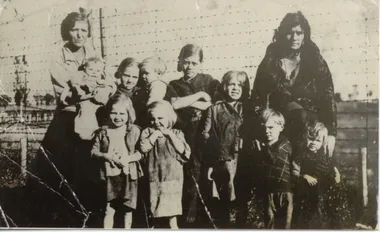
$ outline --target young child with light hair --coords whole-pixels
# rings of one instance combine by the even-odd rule
[[[149,127],[142,131],[140,142],[140,149],[144,156],[143,165],[147,174],[148,190],[149,213],[153,219],[153,225],[156,225],[157,220],[163,220],[169,224],[170,228],[174,229],[178,229],[177,216],[182,215],[182,194],[184,177],[183,164],[189,160],[190,154],[190,148],[186,141],[182,131],[172,128],[178,118],[169,102],[161,100],[151,103],[148,108],[150,123]]]
[[[340,174],[334,163],[332,158],[327,154],[325,148],[327,141],[328,131],[324,124],[318,121],[309,121],[306,125],[304,135],[303,149],[299,157],[300,173],[300,179],[297,188],[297,228],[302,229],[331,229],[328,224],[329,218],[334,216],[332,215],[328,216],[327,210],[331,207],[328,203],[329,198],[327,194],[330,189],[341,182]]]
[[[293,199],[294,177],[299,175],[299,171],[298,166],[293,159],[292,148],[291,144],[288,139],[281,135],[285,122],[283,115],[277,111],[270,109],[264,109],[260,114],[259,119],[261,123],[261,138],[254,141],[254,155],[259,168],[261,169],[262,178],[260,187],[264,197],[264,203],[265,225],[267,229],[290,229],[292,220],[293,208]]]
[[[103,105],[105,105],[110,96],[114,94],[116,90],[116,86],[115,81],[106,74],[104,69],[105,67],[105,62],[100,57],[89,57],[84,64],[84,71],[79,71],[73,76],[69,82],[69,87],[64,89],[61,95],[61,101],[66,102],[67,97],[71,96],[80,101],[77,105],[77,115],[74,121],[74,131],[82,140],[91,140],[93,137],[93,132],[99,128],[98,121],[96,115],[97,110]]]
[[[138,161],[143,157],[135,148],[140,136],[140,131],[139,127],[133,124],[135,120],[135,113],[130,99],[123,94],[118,94],[111,97],[106,106],[110,123],[110,125],[103,127],[96,131],[94,142],[91,153],[94,158],[103,162],[103,166],[100,170],[101,177],[106,183],[106,195],[107,201],[104,220],[104,228],[108,229],[112,229],[114,225],[114,217],[117,209],[121,209],[124,214],[124,228],[131,228],[132,222],[132,214],[136,208],[137,202],[138,180],[142,175],[142,169]]]

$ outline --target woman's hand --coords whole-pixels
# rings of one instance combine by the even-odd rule
[[[95,101],[104,105],[106,104],[109,98],[109,96],[111,92],[112,91],[108,89],[110,88],[96,88],[93,93]]]
[[[306,174],[302,177],[304,177],[310,186],[315,186],[318,182],[319,181],[315,178],[309,175]]]
[[[336,140],[334,136],[329,135],[327,138],[327,142],[325,148],[325,153],[329,155],[330,158],[332,156],[334,151],[335,145]]]
[[[339,182],[340,184],[341,178],[340,174],[337,168],[335,167],[334,166],[335,177],[335,181],[338,185]]]
[[[209,169],[208,167],[207,176],[208,180],[211,181],[214,179],[212,177],[213,169],[211,166]]]

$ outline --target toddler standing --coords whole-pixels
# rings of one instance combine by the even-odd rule
[[[182,132],[172,128],[176,121],[177,117],[170,103],[163,101],[157,101],[150,104],[148,108],[148,112],[150,119],[150,126],[142,131],[140,144],[141,150],[144,154],[144,167],[148,174],[149,204],[150,213],[153,219],[163,218],[168,220],[169,228],[178,228],[177,220],[177,216],[182,214],[182,204],[183,172],[183,163],[187,162],[190,156],[190,147],[186,142]]]

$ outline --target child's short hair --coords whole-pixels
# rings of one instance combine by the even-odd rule
[[[153,110],[157,108],[162,107],[167,114],[170,128],[173,127],[177,120],[177,115],[172,106],[169,102],[164,100],[159,100],[161,101],[156,101],[149,104],[148,109],[148,113],[150,114]]]
[[[153,56],[145,59],[139,64],[139,68],[141,69],[148,64],[152,64],[157,75],[162,75],[166,72],[167,68],[166,62],[159,57],[155,56]]]
[[[84,67],[90,66],[89,65],[89,63],[103,63],[101,64],[105,65],[105,61],[102,58],[94,56],[95,57],[90,57],[85,60],[84,63]]]
[[[326,145],[327,141],[328,134],[328,130],[323,123],[315,120],[316,121],[308,121],[305,126],[305,130],[304,135],[305,140],[308,139],[314,140],[318,138],[320,135],[322,138],[322,142],[323,146]]]
[[[221,87],[220,91],[223,93],[224,97],[227,97],[227,86],[228,86],[231,79],[236,77],[241,85],[242,85],[242,95],[241,99],[245,99],[245,100],[249,98],[249,94],[250,88],[248,76],[246,72],[242,71],[229,71],[222,76],[221,86],[220,84]]]
[[[285,124],[285,120],[283,115],[279,112],[273,109],[268,108],[261,111],[260,114],[259,118],[261,123],[267,123],[267,122],[271,117],[275,122],[275,123],[281,126],[284,126]]]
[[[129,57],[125,59],[120,63],[120,64],[117,69],[117,70],[114,75],[115,75],[115,78],[120,79],[126,68],[127,69],[129,67],[134,67],[139,68],[139,63],[136,59]]]
[[[126,107],[126,111],[128,116],[128,120],[127,124],[128,126],[134,123],[136,119],[136,117],[135,110],[134,110],[132,102],[130,98],[123,94],[115,94],[109,99],[106,105],[106,109],[108,114],[111,112],[112,108],[112,106],[116,104],[121,103]]]
[[[182,72],[182,61],[187,58],[195,54],[196,54],[199,56],[199,60],[202,64],[203,60],[203,50],[200,46],[193,44],[188,44],[183,47],[182,48],[178,57],[178,61],[177,70],[178,72]]]

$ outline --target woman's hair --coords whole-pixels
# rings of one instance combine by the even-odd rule
[[[285,121],[284,117],[280,112],[273,109],[267,108],[263,110],[262,110],[259,115],[260,122],[265,124],[271,117],[275,122],[275,123],[281,126],[283,126],[285,125]]]
[[[91,35],[91,27],[89,22],[88,17],[84,9],[82,8],[80,8],[80,12],[73,12],[67,15],[65,19],[62,21],[61,26],[61,36],[64,41],[67,41],[71,39],[70,34],[70,30],[74,27],[76,22],[79,21],[83,21],[87,22],[88,26],[88,37],[92,36]]]
[[[250,87],[249,80],[247,73],[243,71],[228,71],[228,72],[224,74],[221,81],[220,90],[222,94],[225,99],[228,98],[227,87],[232,78],[237,78],[242,87],[242,94],[241,99],[245,100],[249,98]]]
[[[297,13],[290,13],[286,14],[286,15],[281,22],[279,27],[275,31],[273,38],[273,42],[277,43],[281,46],[284,45],[286,35],[290,32],[293,27],[300,26],[304,32],[304,44],[306,44],[310,43],[311,31],[308,21],[300,11],[295,12]]]
[[[322,142],[323,146],[325,146],[327,142],[328,133],[328,129],[326,128],[324,124],[318,121],[308,121],[305,126],[304,136],[305,142],[306,140],[307,139],[314,140],[321,136],[322,138]]]
[[[139,68],[139,63],[136,59],[129,57],[125,59],[120,63],[120,64],[117,69],[117,70],[114,75],[115,75],[115,78],[120,79],[125,70],[129,67],[134,67]]]
[[[122,94],[115,94],[109,99],[106,105],[106,109],[108,114],[108,116],[112,109],[112,107],[113,105],[121,103],[122,104],[126,107],[126,111],[128,116],[128,120],[127,125],[129,126],[134,123],[135,119],[136,121],[136,116],[135,111],[133,107],[132,101],[126,95]]]
[[[183,60],[193,55],[197,55],[199,56],[199,60],[202,64],[203,60],[203,50],[200,46],[193,44],[188,44],[183,47],[182,48],[178,57],[177,71],[180,72],[182,72],[182,64]]]
[[[149,57],[143,60],[139,65],[140,70],[144,67],[149,64],[153,66],[156,73],[156,74],[161,75],[162,75],[166,72],[167,68],[166,62],[164,60],[157,56],[151,56],[153,57]]]
[[[168,123],[169,128],[173,127],[177,120],[177,115],[174,110],[171,104],[168,102],[164,100],[159,100],[161,101],[156,101],[149,104],[148,109],[148,114],[149,114],[157,108],[162,108],[163,111],[167,113]]]

